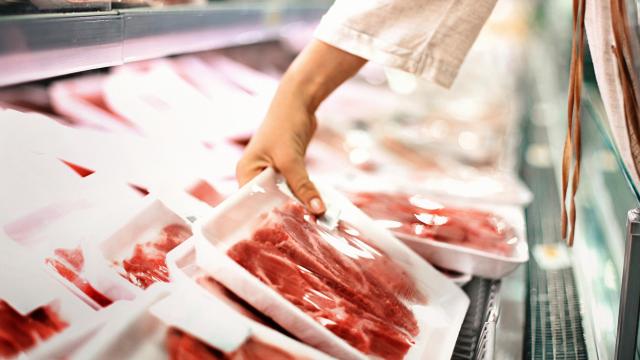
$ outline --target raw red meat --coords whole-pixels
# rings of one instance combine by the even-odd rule
[[[169,272],[165,260],[167,253],[177,246],[192,235],[191,230],[184,225],[176,224],[172,224],[163,228],[157,239],[141,244],[135,246],[133,255],[128,259],[121,262],[125,272],[122,276],[135,285],[145,289],[155,282],[160,281],[169,282]]]
[[[351,200],[363,211],[397,234],[403,234],[472,248],[507,256],[512,253],[517,239],[514,230],[504,219],[487,212],[469,209],[450,208],[422,197],[412,196],[399,193],[395,194],[376,192],[362,192],[351,195]]]
[[[262,281],[328,329],[364,353],[376,355],[386,359],[401,359],[409,349],[419,331],[416,318],[404,302],[426,302],[425,297],[417,289],[409,274],[380,250],[361,236],[357,229],[344,222],[340,222],[335,232],[329,233],[318,226],[314,218],[299,204],[290,202],[268,214],[264,222],[249,240],[239,242],[228,251],[229,256]]]
[[[285,351],[254,338],[250,338],[237,350],[230,354],[226,354],[216,349],[194,337],[176,328],[170,328],[167,335],[166,344],[170,360],[297,360],[302,360],[301,358],[291,355]]]
[[[31,348],[39,341],[45,340],[66,328],[68,324],[58,317],[57,313],[48,306],[41,307],[24,316],[20,314],[7,303],[0,299],[0,357],[5,358],[11,358]]]
[[[56,271],[98,304],[103,307],[111,305],[113,301],[105,295],[96,290],[88,281],[81,276],[84,266],[84,257],[81,249],[78,247],[74,249],[57,249],[54,251],[55,257],[48,258],[44,261],[50,266],[53,267]]]

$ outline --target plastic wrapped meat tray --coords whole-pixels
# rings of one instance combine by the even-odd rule
[[[79,298],[95,309],[106,307],[116,300],[129,299],[134,296],[120,278],[107,267],[100,267],[101,261],[96,262],[91,258],[87,258],[87,248],[96,247],[98,242],[103,239],[134,213],[129,211],[144,203],[135,192],[124,184],[111,184],[93,175],[83,180],[73,194],[67,194],[62,200],[38,206],[28,214],[20,217],[6,224],[3,229],[16,244],[27,249],[36,263],[44,266],[47,271]]]
[[[99,245],[99,254],[94,254],[93,257],[104,258],[110,266],[132,285],[141,289],[145,289],[157,282],[169,282],[170,278],[169,270],[166,261],[167,254],[177,246],[192,235],[190,226],[179,216],[173,212],[159,200],[150,198],[137,214],[108,238]]]
[[[206,290],[234,310],[245,317],[282,332],[282,328],[236,295],[231,292],[209,275],[196,263],[195,238],[191,238],[178,246],[168,254],[166,261],[171,275],[171,282],[182,283],[190,283],[198,286]]]
[[[47,275],[31,255],[0,235],[0,262],[4,266],[0,278],[0,358],[17,358],[26,353],[30,354],[42,347],[47,347],[50,343],[72,342],[76,340],[79,331],[83,332],[98,325],[99,316],[90,307],[75,297]],[[29,358],[39,358],[29,354]]]
[[[449,203],[445,205],[431,197],[419,195],[409,195],[397,192],[370,191],[349,194],[355,205],[392,232],[418,253],[434,264],[445,268],[488,278],[500,278],[512,271],[520,264],[528,260],[528,247],[525,239],[523,214],[521,208],[510,206],[496,206],[480,209],[461,204]]]
[[[356,208],[345,198],[329,188],[320,189],[330,207],[340,213],[337,228],[330,230],[320,225],[291,196],[281,177],[268,169],[215,209],[210,216],[201,220],[195,228],[197,263],[214,278],[302,341],[341,359],[386,358],[418,359],[428,354],[431,359],[449,359],[469,302],[468,298],[458,287]]]
[[[230,360],[251,359],[289,360],[302,359],[328,360],[329,357],[296,341],[263,326],[251,321],[232,311],[224,304],[214,297],[192,284],[181,284],[177,285],[155,284],[147,292],[105,325],[97,335],[76,353],[74,358],[85,359],[143,358],[148,359],[226,359]]]

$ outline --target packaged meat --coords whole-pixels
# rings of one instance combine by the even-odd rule
[[[67,194],[66,199],[43,206],[22,217],[15,219],[4,226],[7,235],[18,244],[29,250],[39,264],[43,265],[47,271],[79,298],[95,309],[102,309],[117,300],[131,299],[135,295],[123,279],[117,276],[105,263],[103,258],[89,256],[100,241],[119,227],[132,213],[132,209],[142,205],[141,199],[124,184],[112,184],[94,174],[86,178],[73,194]]]
[[[191,232],[189,228],[181,224],[170,224],[161,229],[154,239],[135,246],[133,254],[131,257],[122,261],[122,266],[125,272],[124,276],[133,284],[140,287],[145,288],[158,281],[169,282],[169,275],[165,260],[166,254],[176,246],[191,236]]]
[[[77,178],[60,160],[107,175],[114,180],[144,187],[152,191],[166,187],[183,185],[202,176],[202,164],[216,164],[221,161],[217,156],[206,150],[202,144],[180,138],[176,136],[160,139],[146,139],[137,135],[125,133],[115,133],[76,128],[59,124],[47,117],[31,114],[25,114],[4,110],[0,115],[1,140],[16,151],[19,155],[13,164],[16,175],[29,166],[31,158],[28,154],[37,154],[35,161],[48,157],[54,158],[55,165],[61,168],[72,178]],[[32,172],[16,180],[15,189],[20,189],[32,184],[37,185],[46,181],[57,181],[57,172],[52,168],[49,172],[37,177]],[[14,182],[13,174],[9,173],[8,181]],[[224,164],[225,173],[229,171],[230,165]],[[11,204],[18,208],[19,200]],[[51,193],[50,188],[46,187],[47,193]],[[27,199],[34,195],[26,194]],[[61,188],[67,190],[62,183]]]
[[[102,327],[106,322],[122,313],[129,305],[127,301],[115,303],[109,307],[94,313],[88,318],[83,319],[73,326],[65,329],[63,333],[50,339],[28,352],[29,359],[38,360],[61,359],[72,359],[77,350],[90,340]]]
[[[84,269],[84,256],[80,247],[70,249],[59,248],[54,251],[55,256],[46,259],[45,262],[54,269],[63,277],[94,301],[101,307],[106,307],[112,304],[114,301],[104,294],[97,290],[83,277],[82,273]]]
[[[0,254],[0,262],[4,268],[0,276],[0,358],[13,358],[38,349],[54,341],[72,341],[76,339],[80,331],[91,328],[98,325],[96,313],[85,304],[70,294],[44,272],[42,266],[25,250],[10,242],[3,242]]]
[[[111,321],[88,343],[82,347],[75,358],[83,359],[144,358],[192,359],[329,359],[317,351],[251,321],[232,311],[224,304],[203,290],[191,284],[154,284],[147,292]]]
[[[227,251],[230,257],[262,281],[335,334],[363,353],[389,359],[401,359],[414,342],[419,330],[417,320],[403,301],[427,302],[425,295],[419,292],[405,270],[388,260],[388,256],[365,238],[350,224],[340,221],[334,234],[322,229],[311,215],[298,203],[291,202],[266,214],[267,219],[254,233],[251,239],[239,242]],[[345,250],[335,249],[331,241],[341,241]],[[296,267],[303,267],[308,274],[299,272]],[[336,315],[335,311],[345,312],[340,316]]]
[[[513,253],[517,240],[515,230],[503,219],[491,213],[470,209],[447,207],[441,203],[424,196],[395,193],[371,192],[359,192],[349,196],[353,203],[371,217],[390,230],[400,236],[408,236],[436,241],[475,249],[499,255],[509,256]]]
[[[267,344],[259,340],[250,337],[239,349],[231,353],[226,354],[185,332],[175,328],[170,328],[167,334],[166,345],[170,360],[176,360],[188,358],[208,360],[206,359],[216,360],[220,359],[229,360],[256,359],[291,360],[295,360],[296,358],[280,348]]]
[[[46,340],[50,337],[58,333],[69,325],[60,318],[56,310],[49,305],[40,307],[25,315],[20,314],[7,303],[3,300],[0,300],[0,356],[4,358],[12,358],[34,347],[38,342]]]
[[[363,191],[348,195],[354,204],[401,239],[408,245],[432,263],[449,269],[490,278],[500,278],[516,268],[518,264],[528,261],[528,251],[524,237],[524,229],[521,209],[513,208],[495,207],[493,212],[470,207],[457,207],[453,205],[448,206],[432,197],[420,195],[410,195],[399,192]],[[502,209],[502,215],[508,214],[509,218],[500,215],[497,209]]]
[[[300,339],[338,358],[351,359],[376,358],[405,359],[422,358],[428,349],[431,359],[449,358],[469,300],[462,291],[385,230],[377,225],[342,196],[328,188],[320,186],[324,201],[341,214],[336,229],[327,229],[293,199],[282,178],[269,168],[216,208],[209,218],[201,219],[195,229],[197,263],[211,276]]]
[[[55,122],[43,116],[21,113],[9,110],[0,110],[0,141],[5,149],[12,149],[0,152],[0,161],[7,170],[3,172],[2,185],[0,189],[0,195],[3,200],[0,204],[0,223],[4,224],[33,210],[33,208],[44,203],[53,201],[62,193],[71,192],[81,183],[81,179],[73,171],[44,149],[43,140],[43,132],[45,137],[57,135],[56,129],[58,126]],[[56,192],[51,192],[52,188],[56,188]]]
[[[99,245],[99,249],[101,254],[122,277],[138,288],[145,289],[155,282],[169,282],[169,270],[165,260],[167,253],[191,236],[191,229],[187,222],[171,210],[159,200],[150,198],[138,213],[112,235]]]
[[[226,288],[212,277],[205,272],[196,262],[195,238],[191,238],[178,246],[167,255],[167,264],[170,271],[172,282],[183,282],[195,284],[222,301],[231,308],[242,315],[252,320],[283,333],[287,332],[274,322],[245,301]]]

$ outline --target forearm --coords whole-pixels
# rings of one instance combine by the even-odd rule
[[[244,184],[268,167],[272,167],[282,174],[296,197],[302,201],[312,213],[320,215],[325,211],[325,207],[316,188],[310,180],[304,164],[305,152],[316,128],[315,112],[320,103],[330,95],[337,87],[355,74],[367,61],[317,40],[313,40],[294,61],[283,77],[264,120],[260,128],[252,138],[237,166],[237,176],[240,184]]]
[[[339,86],[357,73],[367,60],[334,47],[318,40],[313,40],[304,49],[291,65],[283,77],[276,96],[293,97],[298,99],[310,114],[314,113],[319,105]]]

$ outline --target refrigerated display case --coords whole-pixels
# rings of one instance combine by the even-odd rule
[[[578,220],[575,245],[571,253],[571,261],[561,268],[546,268],[538,262],[530,262],[528,280],[527,339],[526,352],[530,358],[566,356],[572,358],[605,358],[630,359],[638,356],[636,336],[638,324],[637,309],[638,293],[634,286],[637,281],[637,256],[634,241],[637,231],[636,209],[640,203],[637,186],[632,180],[612,137],[593,71],[593,66],[587,57],[583,100],[582,159],[581,185],[576,199]],[[569,45],[569,17],[556,16],[561,13],[570,13],[569,5],[555,2],[548,2],[539,8],[537,30],[540,35],[530,46],[530,114],[527,123],[522,173],[536,197],[528,212],[529,231],[536,235],[529,237],[532,249],[558,243],[560,238],[559,203],[559,188],[561,173],[561,155],[566,131],[566,92]],[[627,1],[634,37],[632,41],[634,48],[638,45],[637,5],[636,1]],[[555,185],[550,189],[545,180],[555,178]]]
[[[0,83],[4,107],[42,111],[49,115],[57,114],[64,123],[91,127],[105,120],[114,122],[107,129],[111,131],[129,131],[122,115],[105,112],[105,102],[96,97],[96,89],[102,88],[106,74],[101,69],[138,61],[188,53],[198,52],[194,57],[179,57],[166,62],[149,62],[150,66],[162,71],[164,65],[172,63],[178,67],[196,62],[209,62],[208,50],[218,49],[218,54],[213,54],[212,62],[221,54],[230,59],[239,58],[256,68],[270,62],[262,71],[279,76],[293,56],[285,52],[299,47],[297,36],[309,34],[309,29],[328,6],[328,2],[284,2],[278,1],[256,2],[237,2],[233,1],[197,5],[130,8],[114,3],[92,8],[56,9],[29,8],[24,11],[0,17],[0,66],[2,73]],[[488,359],[493,357],[495,350],[496,329],[500,313],[500,281],[474,278],[463,287],[473,303],[467,313],[452,356],[456,359]],[[75,165],[72,161],[66,163],[83,176],[92,176],[94,170]],[[143,175],[134,181],[136,191],[148,192],[146,188],[135,184],[149,178]],[[277,50],[285,32],[288,36],[286,50]],[[62,75],[66,78],[26,84],[22,84]],[[186,75],[197,88],[200,84],[195,74]],[[135,65],[118,72],[125,78],[128,70],[137,71]],[[268,55],[277,51],[284,52],[280,60]],[[140,81],[144,81],[144,63],[141,63]],[[81,121],[88,114],[94,117],[92,122]],[[74,114],[81,109],[92,109],[90,113]],[[19,221],[8,228],[13,229],[20,225]],[[83,72],[93,69],[99,69],[88,74]],[[237,99],[247,99],[238,93]],[[247,56],[247,50],[255,54]],[[515,111],[506,116],[515,116]],[[196,216],[187,216],[193,221]],[[132,86],[142,85],[131,82]],[[69,102],[70,95],[75,101]]]
[[[452,92],[444,92],[389,70],[365,69],[356,81],[348,85],[342,97],[320,110],[326,127],[319,132],[320,141],[344,152],[323,154],[337,163],[347,164],[370,173],[422,178],[433,194],[448,195],[437,180],[446,179],[462,190],[474,180],[486,193],[466,192],[472,202],[487,202],[483,196],[506,198],[490,186],[503,180],[513,188],[520,189],[518,180],[496,176],[518,172],[535,197],[526,210],[526,237],[529,244],[530,262],[500,281],[474,277],[462,288],[472,300],[451,358],[456,359],[526,358],[628,358],[630,347],[638,358],[640,349],[628,333],[638,334],[638,270],[631,266],[639,259],[637,213],[627,211],[639,207],[638,188],[630,181],[607,127],[606,116],[593,77],[587,76],[584,105],[583,178],[578,199],[578,228],[574,250],[564,248],[558,227],[560,159],[564,137],[569,36],[570,5],[549,0],[526,6],[504,0],[476,47]],[[256,69],[265,63],[263,88],[248,90],[242,79],[223,79],[242,89],[225,100],[244,101],[247,91],[266,94],[295,52],[292,43],[282,47],[283,35],[307,32],[329,6],[329,1],[224,1],[192,4],[101,2],[85,2],[59,5],[5,5],[12,13],[0,17],[0,92],[4,106],[42,111],[68,124],[77,124],[74,118],[42,99],[42,84],[54,84],[63,98],[73,92],[102,112],[109,106],[93,98],[91,87],[114,74],[140,80],[140,93],[122,93],[144,95],[144,66],[156,67],[160,73],[195,61],[206,63],[221,54]],[[150,190],[141,185],[153,175],[138,173],[132,183],[139,192]],[[127,113],[109,114],[111,121],[126,123]],[[526,191],[510,201],[529,202],[530,194]],[[192,73],[190,85],[206,94],[197,79]],[[281,60],[267,60],[267,53],[283,53]],[[373,105],[363,94],[383,99]],[[194,183],[179,179],[184,188],[193,188]],[[136,69],[136,61],[162,59],[149,62]],[[131,130],[119,123],[113,129],[126,132]],[[132,67],[102,70],[132,62]],[[237,147],[223,155],[235,158]],[[94,170],[74,168],[85,176]],[[210,205],[228,192],[220,191]],[[235,145],[247,140],[242,133]],[[493,71],[492,81],[487,81],[487,72]],[[311,156],[323,159],[321,150]],[[181,160],[167,158],[168,163],[175,164]],[[194,221],[198,213],[184,217]],[[421,171],[405,172],[407,166]]]

